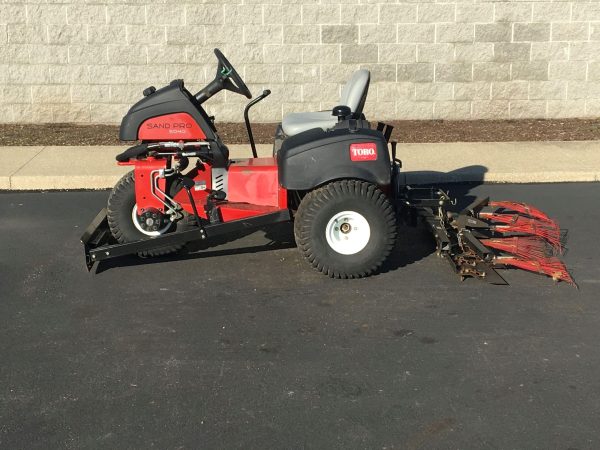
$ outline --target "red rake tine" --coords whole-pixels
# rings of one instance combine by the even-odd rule
[[[540,237],[546,240],[561,253],[563,251],[560,227],[554,222],[546,222],[514,214],[498,214],[482,212],[478,215],[482,218],[503,225],[494,225],[494,230],[502,234],[511,233],[521,233]]]
[[[536,219],[548,222],[554,222],[553,220],[540,210],[530,205],[524,203],[507,201],[491,201],[487,204],[492,207],[501,208],[507,210],[512,211],[523,214]]]
[[[500,251],[505,253],[509,253],[524,259],[543,260],[553,255],[553,249],[545,240],[535,237],[511,237],[509,238],[483,239],[479,240],[486,246]]]
[[[550,276],[554,281],[564,281],[576,287],[577,285],[566,268],[563,262],[556,258],[547,258],[540,261],[526,260],[510,257],[497,257],[496,260],[497,263],[516,267],[525,270]]]

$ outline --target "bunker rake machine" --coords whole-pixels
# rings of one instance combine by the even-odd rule
[[[382,123],[372,126],[362,113],[371,77],[367,70],[356,71],[343,89],[339,105],[328,111],[287,114],[276,131],[272,157],[257,157],[249,116],[249,109],[271,93],[267,90],[247,105],[244,113],[252,154],[252,158],[230,159],[228,149],[219,136],[213,120],[204,110],[203,103],[224,89],[251,98],[250,91],[230,62],[216,49],[218,65],[215,79],[194,96],[185,88],[183,80],[176,80],[161,89],[150,87],[144,90],[144,98],[131,107],[121,124],[120,140],[141,142],[117,156],[118,164],[132,166],[110,193],[107,205],[89,225],[82,237],[88,270],[97,262],[126,255],[157,256],[176,252],[196,240],[210,244],[218,236],[238,234],[243,231],[276,223],[293,221],[295,239],[300,252],[316,270],[334,278],[356,278],[369,276],[377,270],[393,250],[399,225],[424,223],[434,235],[438,256],[446,260],[461,278],[472,277],[498,284],[507,284],[496,269],[510,267],[523,269],[573,284],[573,279],[559,258],[564,248],[564,236],[556,222],[534,207],[522,203],[481,199],[459,212],[452,211],[453,202],[448,193],[436,188],[414,187],[403,184],[395,141],[391,141],[392,127]]]

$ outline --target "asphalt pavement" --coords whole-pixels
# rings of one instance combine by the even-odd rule
[[[531,202],[555,218],[571,233],[566,261],[581,289],[517,270],[502,271],[511,286],[492,286],[476,280],[460,281],[434,253],[430,237],[420,229],[404,229],[392,258],[379,275],[359,280],[331,280],[312,270],[293,246],[289,226],[256,232],[215,248],[177,258],[139,259],[134,257],[99,266],[95,274],[86,272],[79,236],[106,201],[108,192],[0,193],[0,449],[83,448],[165,448],[482,449],[591,449],[600,447],[600,351],[599,184],[556,184],[548,185],[513,185],[449,186],[459,196],[482,195]]]

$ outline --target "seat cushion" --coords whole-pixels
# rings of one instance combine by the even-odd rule
[[[318,128],[325,130],[327,130],[335,126],[338,120],[334,115],[333,117],[331,111],[321,111],[319,112],[312,112],[292,113],[285,115],[282,122],[282,126],[284,133],[288,136],[292,136],[311,129]]]

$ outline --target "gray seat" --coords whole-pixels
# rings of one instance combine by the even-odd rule
[[[332,115],[332,110],[327,111],[292,113],[285,115],[282,121],[282,128],[286,136],[292,136],[311,129],[318,128],[325,130],[332,128],[338,122],[338,118]],[[351,110],[354,117],[361,116],[367,96],[370,79],[370,73],[367,69],[362,69],[354,72],[347,84],[343,88],[339,104],[333,106],[343,105],[348,106]]]

